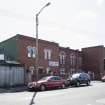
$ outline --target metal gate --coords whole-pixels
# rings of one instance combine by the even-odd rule
[[[9,86],[23,85],[24,83],[24,69],[25,68],[21,67],[16,66],[18,67],[13,66],[9,67],[11,66],[0,66],[0,87]]]

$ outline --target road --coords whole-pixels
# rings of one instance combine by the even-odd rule
[[[60,89],[48,91],[41,92],[37,92],[34,100],[35,104],[32,105],[105,105],[105,83],[99,82],[93,82],[92,81],[91,86],[76,87],[72,87],[65,89]],[[0,93],[0,105],[28,105],[30,104],[30,100],[32,99],[33,92],[23,91],[25,92],[21,92],[5,93]]]

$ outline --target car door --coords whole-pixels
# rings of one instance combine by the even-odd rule
[[[50,81],[51,81],[50,84],[52,87],[60,87],[61,85],[61,78],[57,76],[55,76],[51,78]]]
[[[52,88],[56,87],[58,83],[56,82],[58,82],[55,76],[51,77],[48,81],[47,86],[48,88]]]
[[[87,75],[85,73],[81,73],[80,76],[81,83],[86,83],[87,81]]]
[[[85,82],[86,84],[89,79],[90,81],[89,76],[87,73],[84,73]]]
[[[56,87],[60,87],[62,83],[62,81],[60,77],[58,76],[56,76],[55,79],[55,85]]]
[[[83,74],[81,73],[79,76],[79,80],[81,84],[85,82],[85,78]]]

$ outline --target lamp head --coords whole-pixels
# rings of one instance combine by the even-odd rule
[[[48,6],[52,3],[49,2],[45,5]]]

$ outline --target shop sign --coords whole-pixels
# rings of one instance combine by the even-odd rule
[[[58,67],[59,66],[59,62],[53,61],[49,61],[49,66],[54,67]]]

